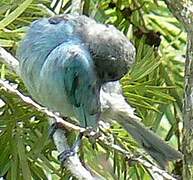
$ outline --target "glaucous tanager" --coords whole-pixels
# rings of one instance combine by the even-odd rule
[[[96,128],[99,119],[106,120],[114,120],[120,123],[147,152],[163,167],[165,166],[168,161],[181,158],[181,153],[171,147],[143,125],[134,114],[133,110],[125,100],[122,94],[120,85],[118,80],[126,74],[134,62],[135,56],[135,48],[125,36],[113,26],[105,25],[98,23],[94,20],[85,16],[73,15],[62,15],[49,18],[43,18],[32,23],[17,52],[17,56],[20,61],[21,76],[29,92],[36,101],[54,111],[59,112],[62,116],[69,117],[76,119],[82,127],[89,127]]]

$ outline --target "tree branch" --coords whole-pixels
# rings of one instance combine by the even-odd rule
[[[183,127],[182,150],[183,154],[184,152],[183,169],[183,179],[193,179],[193,2],[190,0],[165,0],[165,2],[170,10],[173,14],[183,25],[187,33],[187,43],[186,58],[185,67],[184,88],[184,97],[183,116]]]
[[[176,18],[182,23],[188,33],[190,30],[192,33],[193,27],[193,2],[190,0],[164,0],[167,5],[169,9]]]

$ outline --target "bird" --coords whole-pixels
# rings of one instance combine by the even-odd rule
[[[63,14],[47,18],[42,18],[33,22],[29,28],[17,51],[17,57],[19,60],[21,76],[24,83],[34,100],[53,111],[58,112],[65,117],[69,117],[76,120],[81,127],[97,129],[98,121],[102,119],[109,122],[116,121],[127,131],[131,134],[136,141],[154,158],[161,167],[165,167],[168,161],[175,160],[182,158],[182,154],[178,151],[171,147],[165,142],[141,123],[131,107],[124,98],[119,80],[126,74],[135,62],[135,48],[124,34],[111,25],[102,24],[89,17],[82,15]],[[73,155],[73,149],[80,144],[81,136],[80,134],[69,152],[65,152],[61,155],[63,162],[68,155]]]
[[[56,21],[45,19],[41,19],[33,23],[21,45],[20,50],[18,50],[18,57],[20,60],[21,77],[23,78],[25,84],[33,98],[38,102],[43,105],[54,111],[60,112],[61,114],[78,120],[81,127],[96,127],[100,112],[100,108],[99,93],[101,84],[100,83],[96,73],[93,61],[87,47],[78,36],[74,36],[72,26],[70,21]],[[63,152],[63,159],[66,159],[67,154],[73,154],[76,144],[79,144],[80,139],[79,137],[70,152]]]

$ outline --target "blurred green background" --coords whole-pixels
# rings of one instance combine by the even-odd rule
[[[132,41],[136,48],[136,63],[128,74],[121,80],[124,94],[130,105],[134,108],[137,115],[142,118],[144,124],[155,132],[170,144],[177,149],[181,147],[182,111],[183,81],[186,41],[186,35],[182,26],[172,15],[167,8],[163,1],[159,0],[84,0],[83,13],[93,18],[102,23],[114,25],[128,37]],[[35,109],[24,103],[16,96],[8,92],[2,87],[0,87],[0,175],[12,180],[24,180],[33,179],[38,180],[45,179],[62,179],[67,180],[72,178],[70,172],[61,169],[59,161],[57,159],[57,152],[53,142],[48,137],[48,123],[45,115],[38,112]],[[69,13],[71,9],[71,0],[0,0],[0,46],[4,48],[14,56],[19,42],[24,35],[31,22],[39,18],[52,16],[56,14]],[[149,180],[153,178],[150,171],[141,164],[127,162],[124,156],[101,143],[97,143],[97,148],[93,149],[87,139],[84,139],[84,145],[81,151],[81,157],[94,171],[107,179],[116,179]],[[109,131],[114,139],[114,143],[123,147],[136,156],[144,154],[143,150],[136,143],[118,124],[113,123]],[[18,89],[28,96],[27,91],[18,76],[9,70],[4,64],[0,63],[0,75],[2,79],[8,80],[12,83],[18,85]],[[169,171],[181,175],[180,165],[172,162],[169,167]],[[144,158],[149,161],[150,157],[145,154]]]

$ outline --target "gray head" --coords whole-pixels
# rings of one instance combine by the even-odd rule
[[[106,82],[118,80],[124,76],[128,71],[134,62],[135,58],[135,48],[125,35],[121,32],[111,25],[106,25],[98,23],[94,20],[83,15],[79,16],[80,15],[72,15],[66,14],[61,17],[65,20],[71,21],[74,27],[74,34],[78,35],[81,39],[83,43],[87,46],[93,58],[96,68],[97,73],[102,82]]]
[[[76,31],[87,45],[94,60],[99,77],[105,82],[118,80],[126,74],[134,62],[135,58],[135,48],[124,34],[111,25],[106,25],[98,23],[94,20],[85,16],[74,16],[74,20],[80,25],[76,27]]]

